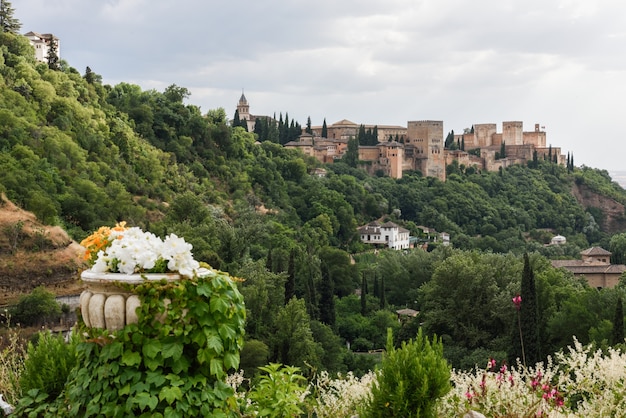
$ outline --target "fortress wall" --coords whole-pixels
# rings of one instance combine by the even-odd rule
[[[377,161],[379,157],[379,149],[376,147],[368,147],[360,146],[358,151],[359,155],[359,160],[368,161]]]
[[[523,140],[524,144],[531,144],[537,147],[546,147],[546,132],[542,131],[537,131],[533,132],[523,132]]]

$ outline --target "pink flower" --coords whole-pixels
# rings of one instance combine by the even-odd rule
[[[519,311],[521,307],[522,299],[520,295],[518,293],[518,295],[513,298],[512,297],[512,302],[513,302],[517,310]]]

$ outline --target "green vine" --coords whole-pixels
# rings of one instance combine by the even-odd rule
[[[41,393],[30,394],[20,402],[24,416],[112,417],[177,417],[200,416],[224,417],[235,416],[237,408],[233,390],[225,381],[228,371],[238,369],[239,354],[243,344],[245,306],[234,279],[224,272],[215,275],[202,278],[184,279],[177,282],[147,282],[131,289],[139,296],[142,303],[138,310],[139,322],[114,332],[85,328],[86,340],[77,347],[78,365],[71,373],[62,395],[43,408],[41,402],[46,402]]]

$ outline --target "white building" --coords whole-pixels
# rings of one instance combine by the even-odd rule
[[[409,231],[399,226],[392,222],[387,222],[381,225],[379,222],[375,221],[357,229],[363,243],[370,244],[384,245],[389,248],[397,250],[404,249],[408,249],[410,240]]]
[[[57,37],[52,34],[42,34],[32,31],[25,34],[24,36],[28,38],[31,44],[35,50],[35,60],[42,62],[48,62],[48,55],[50,48],[51,42],[56,42],[56,53],[60,60],[61,55],[60,50],[60,41]]]

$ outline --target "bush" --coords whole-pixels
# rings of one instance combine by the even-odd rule
[[[59,319],[61,312],[61,308],[55,299],[55,295],[47,290],[42,286],[36,288],[28,295],[22,296],[16,305],[11,310],[11,320],[15,323],[25,326],[37,325],[42,322],[51,321],[55,321]]]
[[[449,392],[451,388],[450,381],[450,368],[443,355],[443,344],[434,335],[432,343],[422,334],[421,328],[415,340],[403,343],[399,349],[394,349],[391,329],[388,331],[387,344],[387,351],[383,359],[381,368],[377,373],[377,379],[372,385],[371,393],[361,412],[360,416],[373,418],[384,417],[427,418],[436,416],[435,408],[437,400]]]
[[[24,394],[33,389],[37,389],[55,398],[62,392],[68,376],[70,372],[76,364],[76,347],[79,341],[79,337],[75,335],[71,336],[67,344],[62,334],[54,335],[50,332],[40,332],[38,340],[36,344],[29,342],[24,366],[24,370],[20,378],[20,387]]]
[[[248,396],[252,402],[248,408],[251,408],[253,416],[275,418],[300,416],[304,411],[301,409],[302,399],[306,389],[306,379],[301,375],[299,367],[285,366],[275,363],[270,364],[259,368],[264,373],[250,391]]]

